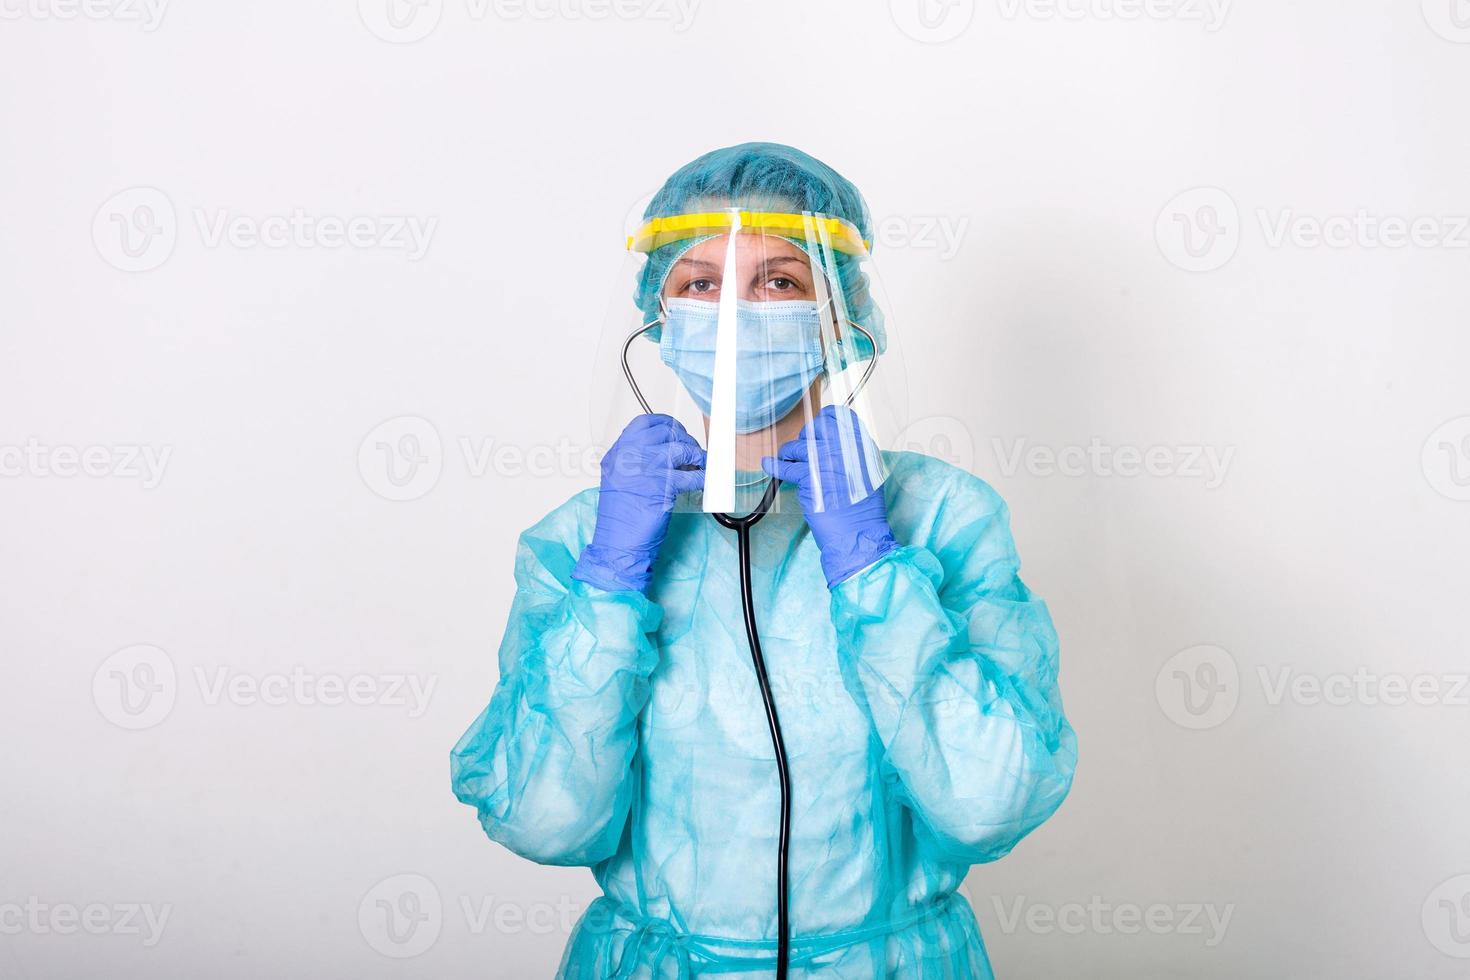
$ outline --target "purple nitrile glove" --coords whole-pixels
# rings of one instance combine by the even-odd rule
[[[652,577],[652,569],[668,528],[674,502],[679,492],[702,489],[704,478],[705,452],[676,419],[662,414],[643,414],[632,419],[603,459],[595,531],[572,573],[573,578],[609,591],[626,590],[645,591]]]
[[[871,486],[866,469],[867,455],[876,451],[850,409],[828,406],[800,432],[797,438],[779,448],[776,458],[767,457],[761,462],[766,473],[796,486],[805,517],[820,551],[821,562],[829,587],[834,587],[898,546],[887,518],[884,498],[880,488]],[[853,502],[849,493],[849,468],[865,495]],[[849,446],[855,447],[855,454],[842,452],[844,429]]]

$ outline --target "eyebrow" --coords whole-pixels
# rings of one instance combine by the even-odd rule
[[[687,266],[710,270],[718,270],[722,268],[722,264],[718,264],[714,262],[706,260],[687,257],[682,257],[673,264],[676,266]]]
[[[709,270],[719,270],[723,269],[723,263],[689,257],[682,257],[673,264],[677,266],[684,266]],[[795,263],[807,268],[809,263],[801,258],[795,256],[783,255],[760,259],[759,266],[766,267],[782,264]]]

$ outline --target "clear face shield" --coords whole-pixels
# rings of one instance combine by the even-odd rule
[[[703,493],[681,495],[676,508],[724,514],[749,512],[771,484],[761,460],[779,456],[825,408],[833,407],[838,439],[822,452],[787,451],[807,467],[814,505],[820,509],[861,500],[882,484],[887,474],[880,449],[897,435],[905,397],[898,384],[904,374],[881,290],[873,273],[866,243],[848,221],[819,214],[725,209],[653,219],[635,229],[627,242],[633,264],[634,296],[616,303],[604,335],[596,378],[600,387],[613,380],[615,390],[595,392],[593,405],[611,411],[593,426],[608,446],[631,417],[640,412],[664,413],[676,417],[707,452]],[[841,465],[832,466],[831,454],[841,453]],[[780,496],[769,503],[773,511],[782,507]]]

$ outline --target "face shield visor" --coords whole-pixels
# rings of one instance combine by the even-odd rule
[[[823,510],[860,500],[881,486],[887,474],[881,450],[898,432],[906,396],[899,384],[904,375],[887,308],[864,241],[850,222],[820,214],[724,209],[648,220],[629,235],[631,300],[616,303],[605,328],[597,375],[600,386],[613,380],[613,389],[594,394],[594,410],[609,409],[593,427],[608,446],[631,417],[640,412],[666,413],[678,419],[707,452],[703,493],[681,495],[677,508],[741,515],[755,507],[771,483],[761,460],[779,455],[825,407],[834,406],[838,438],[818,451],[787,452],[805,465],[814,506]],[[770,509],[784,506],[779,494]]]

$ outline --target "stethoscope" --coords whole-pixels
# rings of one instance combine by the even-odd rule
[[[753,664],[765,710],[778,771],[781,811],[778,844],[777,896],[778,934],[776,980],[787,980],[790,946],[788,857],[789,853],[791,802],[789,766],[777,709],[761,647],[754,608],[750,553],[750,529],[767,514],[779,490],[780,480],[772,477],[761,499],[748,514],[741,516],[725,513],[712,513],[711,517],[720,525],[736,532],[744,624]],[[621,364],[626,379],[644,414],[652,411],[641,391],[628,362],[629,349],[636,339],[666,320],[662,313],[638,328],[625,339],[621,353]],[[868,340],[873,353],[859,379],[843,402],[848,408],[866,385],[876,366],[879,348],[874,335],[851,320],[844,320]]]

